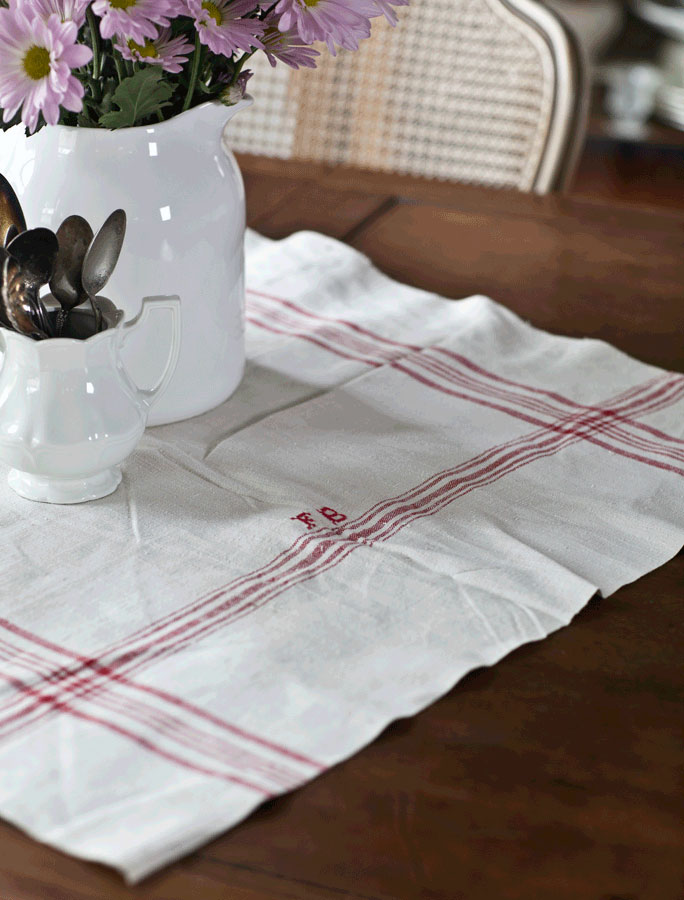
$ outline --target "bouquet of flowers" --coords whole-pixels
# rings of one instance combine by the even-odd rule
[[[28,135],[47,123],[118,129],[165,120],[207,100],[218,99],[229,106],[242,98],[251,72],[244,66],[255,52],[264,52],[273,66],[278,60],[292,67],[314,67],[320,52],[311,45],[322,41],[334,56],[336,49],[358,50],[359,41],[370,36],[370,19],[382,15],[396,25],[394,6],[408,5],[408,0],[277,0],[273,4],[255,0],[29,0],[0,0],[0,106],[3,130],[23,121]]]

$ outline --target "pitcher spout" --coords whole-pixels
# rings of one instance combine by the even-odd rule
[[[192,118],[191,132],[193,140],[208,141],[215,141],[233,117],[242,110],[252,105],[253,99],[250,95],[246,95],[236,103],[231,105],[226,105],[217,100],[207,102],[195,107],[164,123],[162,127],[173,127],[185,130],[187,126],[184,120],[187,116]]]

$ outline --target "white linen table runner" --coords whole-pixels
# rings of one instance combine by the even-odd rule
[[[390,281],[350,247],[305,231],[278,243],[247,235],[247,368],[242,386],[226,404],[202,417],[149,431],[125,467],[122,488],[100,501],[68,508],[31,504],[0,485],[3,558],[0,574],[0,815],[58,849],[118,867],[130,881],[140,878],[234,825],[265,799],[302,784],[371,741],[392,719],[422,710],[474,667],[493,664],[511,650],[567,624],[596,591],[607,595],[674,556],[684,540],[684,377],[636,362],[604,343],[545,335],[484,296],[452,302]]]

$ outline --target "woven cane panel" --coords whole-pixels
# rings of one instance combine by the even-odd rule
[[[334,59],[323,51],[318,69],[293,71],[281,64],[273,70],[264,57],[254,60],[255,75],[249,87],[257,102],[233,121],[227,133],[228,143],[237,151],[389,171],[464,182],[531,189],[543,153],[550,124],[556,73],[550,49],[535,29],[514,15],[497,0],[414,0],[409,8],[399,8],[400,24],[393,30],[384,19],[373,20],[373,35],[356,54],[343,51]]]

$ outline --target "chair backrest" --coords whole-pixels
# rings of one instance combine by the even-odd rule
[[[373,20],[373,35],[355,54],[342,51],[333,59],[324,49],[317,69],[293,71],[282,63],[272,69],[263,54],[253,57],[255,75],[248,88],[257,102],[232,122],[225,136],[231,148],[240,152],[290,159],[298,159],[543,193],[565,186],[583,136],[584,78],[576,42],[557,16],[534,0],[412,0],[412,6],[397,9],[401,20],[394,30],[382,19]]]

